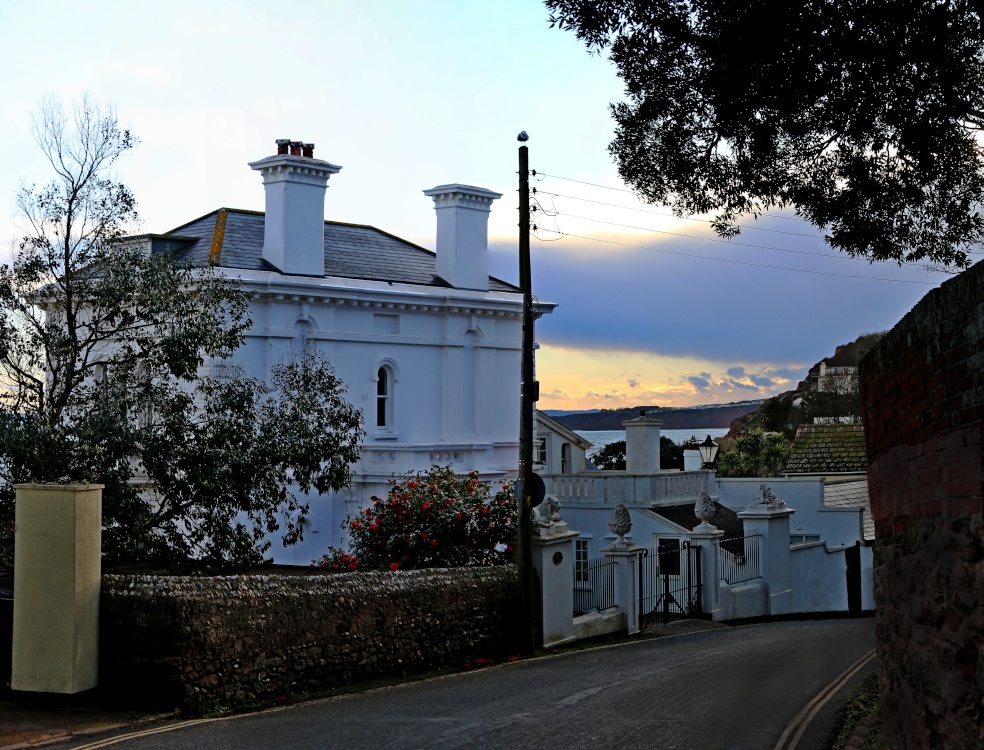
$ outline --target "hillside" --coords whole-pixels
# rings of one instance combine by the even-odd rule
[[[729,435],[733,437],[752,428],[784,432],[789,440],[794,438],[798,426],[802,424],[814,424],[816,419],[830,419],[839,420],[846,417],[860,417],[860,395],[857,391],[856,377],[852,389],[844,392],[818,392],[817,383],[822,361],[828,367],[857,367],[861,359],[884,334],[877,332],[862,335],[853,342],[836,347],[834,354],[816,363],[809,369],[806,379],[798,383],[796,389],[778,394],[762,403],[757,409],[735,419],[730,425]]]
[[[579,430],[623,430],[623,422],[638,417],[641,409],[646,409],[649,416],[654,416],[662,420],[664,429],[697,429],[717,427],[728,427],[732,421],[758,409],[763,401],[757,400],[718,405],[712,405],[688,408],[663,408],[656,406],[641,406],[623,409],[577,413],[553,417],[556,421],[570,429]]]

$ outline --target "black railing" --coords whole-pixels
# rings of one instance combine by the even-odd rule
[[[735,584],[749,581],[761,577],[760,558],[760,545],[761,537],[757,535],[743,535],[719,540],[719,569],[720,579],[729,584]]]
[[[603,611],[615,606],[614,588],[615,578],[615,560],[603,557],[589,560],[585,563],[579,563],[575,565],[574,574],[574,615],[578,616],[592,611]]]

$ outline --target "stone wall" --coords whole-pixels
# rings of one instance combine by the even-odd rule
[[[515,567],[359,573],[318,576],[274,576],[180,577],[106,575],[102,583],[100,685],[116,697],[139,696],[141,701],[196,710],[216,706],[243,706],[288,695],[322,690],[359,681],[447,667],[457,668],[476,658],[501,658],[512,647],[511,616],[518,593]]]
[[[984,267],[980,264],[929,293],[861,362],[861,381],[871,503],[876,532],[874,571],[878,639],[887,747],[963,748],[984,747],[984,528],[982,437],[984,426]]]

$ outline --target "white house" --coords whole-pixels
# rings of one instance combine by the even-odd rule
[[[546,414],[538,410],[535,415],[534,470],[541,474],[578,474],[587,469],[586,452],[591,446],[590,442],[556,421]]]
[[[303,543],[286,549],[275,543],[272,551],[277,562],[306,564],[343,539],[342,522],[375,494],[384,495],[393,476],[448,463],[459,472],[477,471],[484,480],[504,480],[514,475],[518,464],[522,322],[522,296],[518,288],[487,275],[487,219],[498,193],[469,185],[447,184],[424,191],[436,209],[436,254],[371,226],[325,220],[325,195],[329,180],[341,167],[313,157],[314,145],[279,139],[277,153],[248,165],[263,179],[265,213],[221,208],[160,235],[147,235],[150,247],[177,251],[178,259],[220,267],[228,276],[240,279],[253,296],[249,311],[253,325],[232,362],[211,362],[213,374],[219,376],[230,366],[238,366],[248,375],[268,380],[273,366],[299,350],[314,349],[326,356],[348,388],[348,400],[364,412],[367,434],[351,487],[339,494],[313,499]],[[553,305],[541,303],[539,314],[551,312]]]

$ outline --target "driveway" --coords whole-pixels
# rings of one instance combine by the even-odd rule
[[[167,726],[129,736],[72,745],[92,749],[111,746],[136,750],[186,748],[399,749],[432,748],[519,749],[566,748],[755,749],[774,748],[782,738],[782,750],[811,750],[825,743],[815,730],[796,738],[796,730],[813,709],[825,708],[813,700],[874,648],[874,619],[798,621],[718,629],[679,637],[641,641],[548,657],[247,715]],[[818,716],[815,724],[825,733],[831,723]]]

